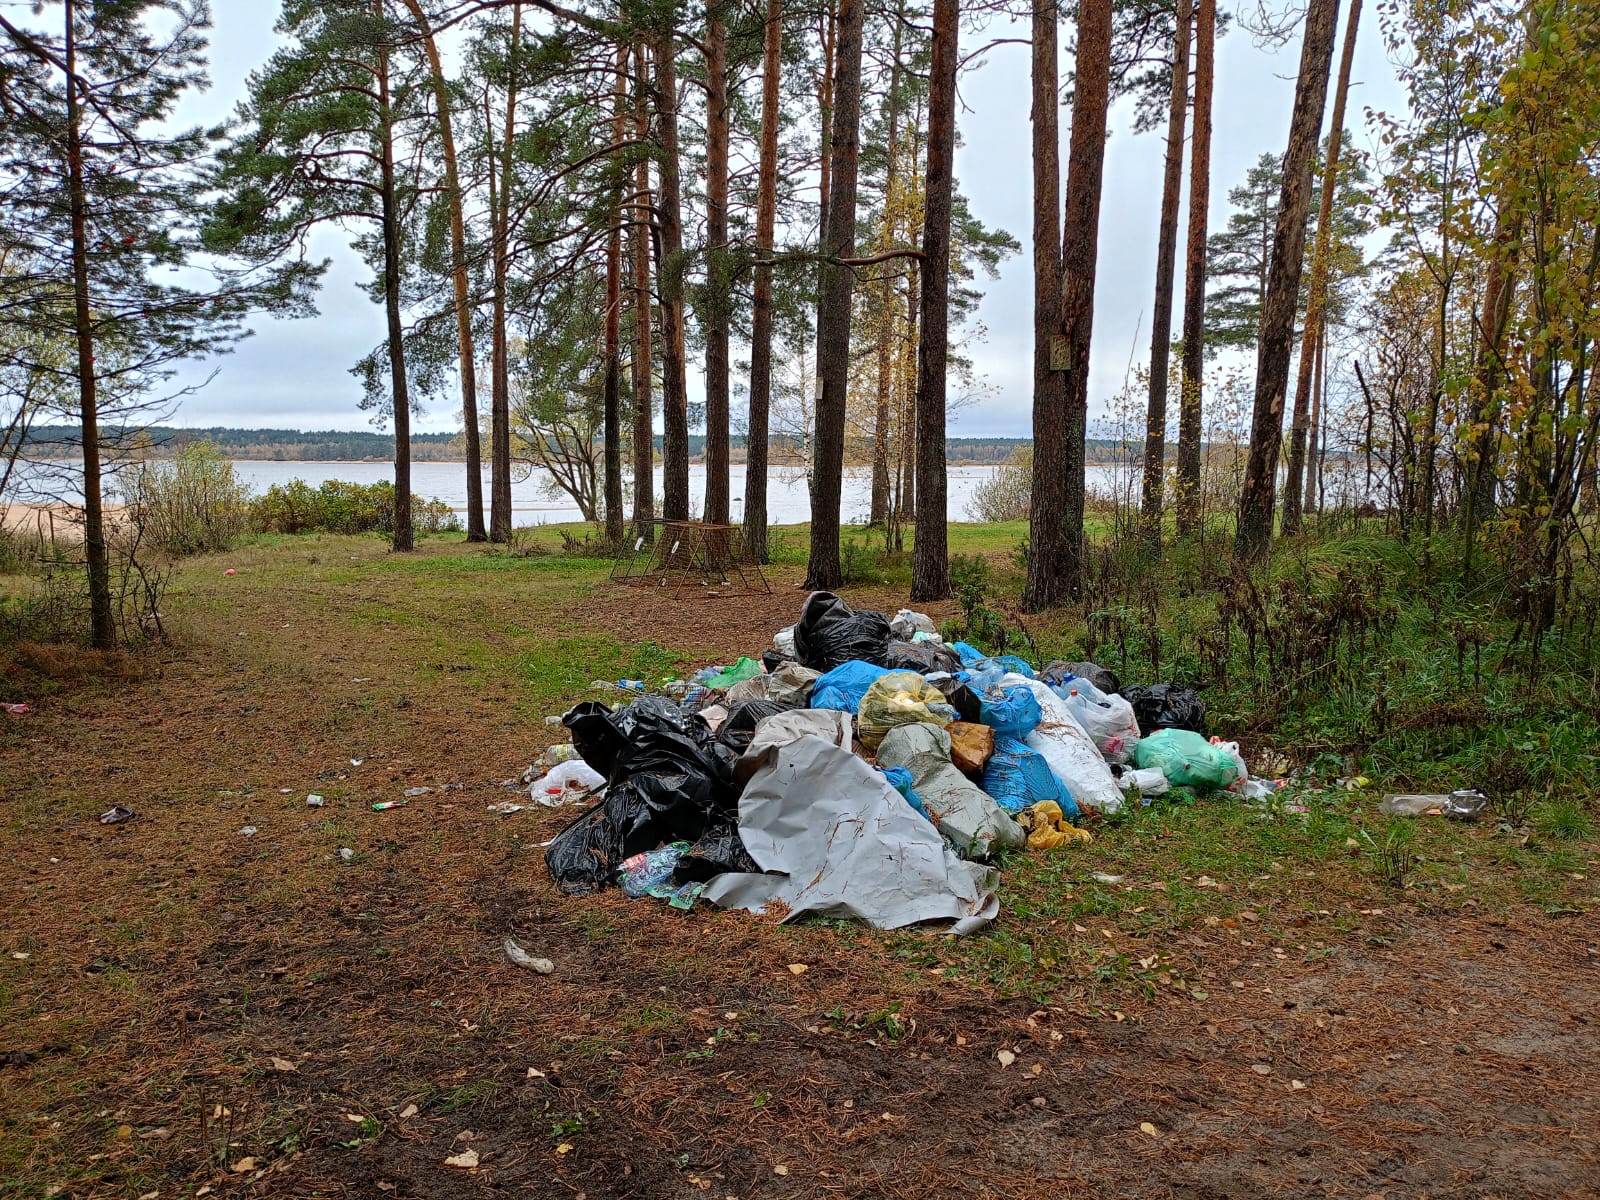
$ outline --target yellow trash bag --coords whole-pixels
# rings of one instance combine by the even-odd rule
[[[1094,840],[1088,830],[1077,828],[1069,822],[1057,801],[1047,800],[1038,803],[1027,810],[1030,830],[1027,840],[1027,847],[1031,850],[1050,850],[1070,844],[1089,844]]]
[[[951,723],[956,714],[942,693],[919,674],[912,671],[894,671],[880,677],[870,685],[860,704],[857,715],[857,730],[861,740],[874,754],[886,734],[898,725],[920,722],[932,724],[942,728]]]

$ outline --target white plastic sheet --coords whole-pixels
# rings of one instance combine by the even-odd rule
[[[776,901],[786,907],[785,922],[805,913],[838,918],[858,918],[878,928],[895,928],[928,921],[951,921],[951,934],[971,933],[994,919],[999,910],[997,871],[958,859],[928,822],[916,813],[880,773],[845,749],[809,734],[782,746],[766,746],[739,803],[739,827],[746,849],[767,874],[722,873],[709,881],[702,896],[716,904],[760,913]]]
[[[1073,716],[1069,708],[1044,682],[1012,673],[999,680],[1000,687],[1027,686],[1038,700],[1045,720],[1024,739],[1025,744],[1038,751],[1067,786],[1080,807],[1099,809],[1106,813],[1117,813],[1124,805],[1123,794],[1094,741]]]

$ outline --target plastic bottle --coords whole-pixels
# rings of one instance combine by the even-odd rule
[[[653,886],[666,882],[671,876],[679,861],[690,848],[690,843],[679,841],[655,850],[634,855],[623,861],[617,883],[630,898],[638,898],[646,895]]]
[[[631,679],[619,679],[615,686],[619,689],[624,690],[645,691],[644,681]]]

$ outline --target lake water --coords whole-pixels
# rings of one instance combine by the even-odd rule
[[[236,460],[233,464],[237,479],[256,493],[298,478],[315,487],[330,479],[364,484],[393,479],[393,464],[382,462]],[[566,495],[549,495],[546,472],[536,471],[526,475],[514,474],[512,491],[513,523],[520,526],[579,521],[582,515]],[[803,472],[799,468],[773,467],[768,474],[768,512],[770,524],[802,523],[810,517],[808,486]],[[412,492],[427,500],[439,500],[460,513],[466,510],[466,469],[464,463],[418,462],[412,464]],[[24,501],[50,498],[82,502],[74,480],[82,464],[61,460],[24,467],[32,479],[47,486],[14,488],[11,499]],[[971,521],[968,509],[977,486],[994,476],[997,466],[954,466],[948,471],[947,520]],[[847,524],[865,522],[870,506],[871,470],[863,467],[846,469],[840,515]],[[745,473],[743,463],[730,466],[731,511],[734,522],[741,520]],[[690,464],[691,509],[698,513],[704,501],[706,472],[704,464]],[[1109,492],[1113,486],[1113,470],[1105,467],[1088,468],[1090,491]],[[658,502],[664,488],[660,467],[654,476]],[[489,472],[482,472],[485,506],[489,495]],[[624,497],[631,500],[631,482]]]

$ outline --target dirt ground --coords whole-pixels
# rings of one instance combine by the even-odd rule
[[[1112,923],[1083,925],[1079,943],[1115,941],[1131,959],[1164,954],[1182,985],[1068,982],[1046,994],[1015,994],[958,970],[960,947],[934,933],[884,933],[835,924],[779,926],[740,914],[560,894],[544,871],[540,847],[572,814],[487,812],[547,738],[513,671],[463,662],[441,625],[471,625],[476,642],[574,628],[677,645],[697,664],[755,650],[798,609],[797,581],[780,569],[773,596],[714,605],[582,586],[554,594],[472,592],[471,607],[408,620],[408,585],[363,549],[349,563],[266,580],[261,562],[244,560],[237,591],[213,569],[174,603],[174,645],[38,699],[35,713],[0,723],[0,1196],[145,1197],[188,1196],[928,1197],[1589,1197],[1600,1195],[1600,948],[1591,881],[1564,915],[1530,905],[1481,911],[1394,893],[1310,936],[1200,920],[1142,937]],[[556,964],[549,977],[512,967],[500,946],[507,935]],[[442,787],[395,810],[370,811],[408,786]],[[999,932],[1029,940],[1004,891]],[[105,827],[96,815],[120,802],[139,816]],[[1075,878],[1100,868],[1092,849],[1067,869]],[[32,663],[70,677],[72,662]]]

